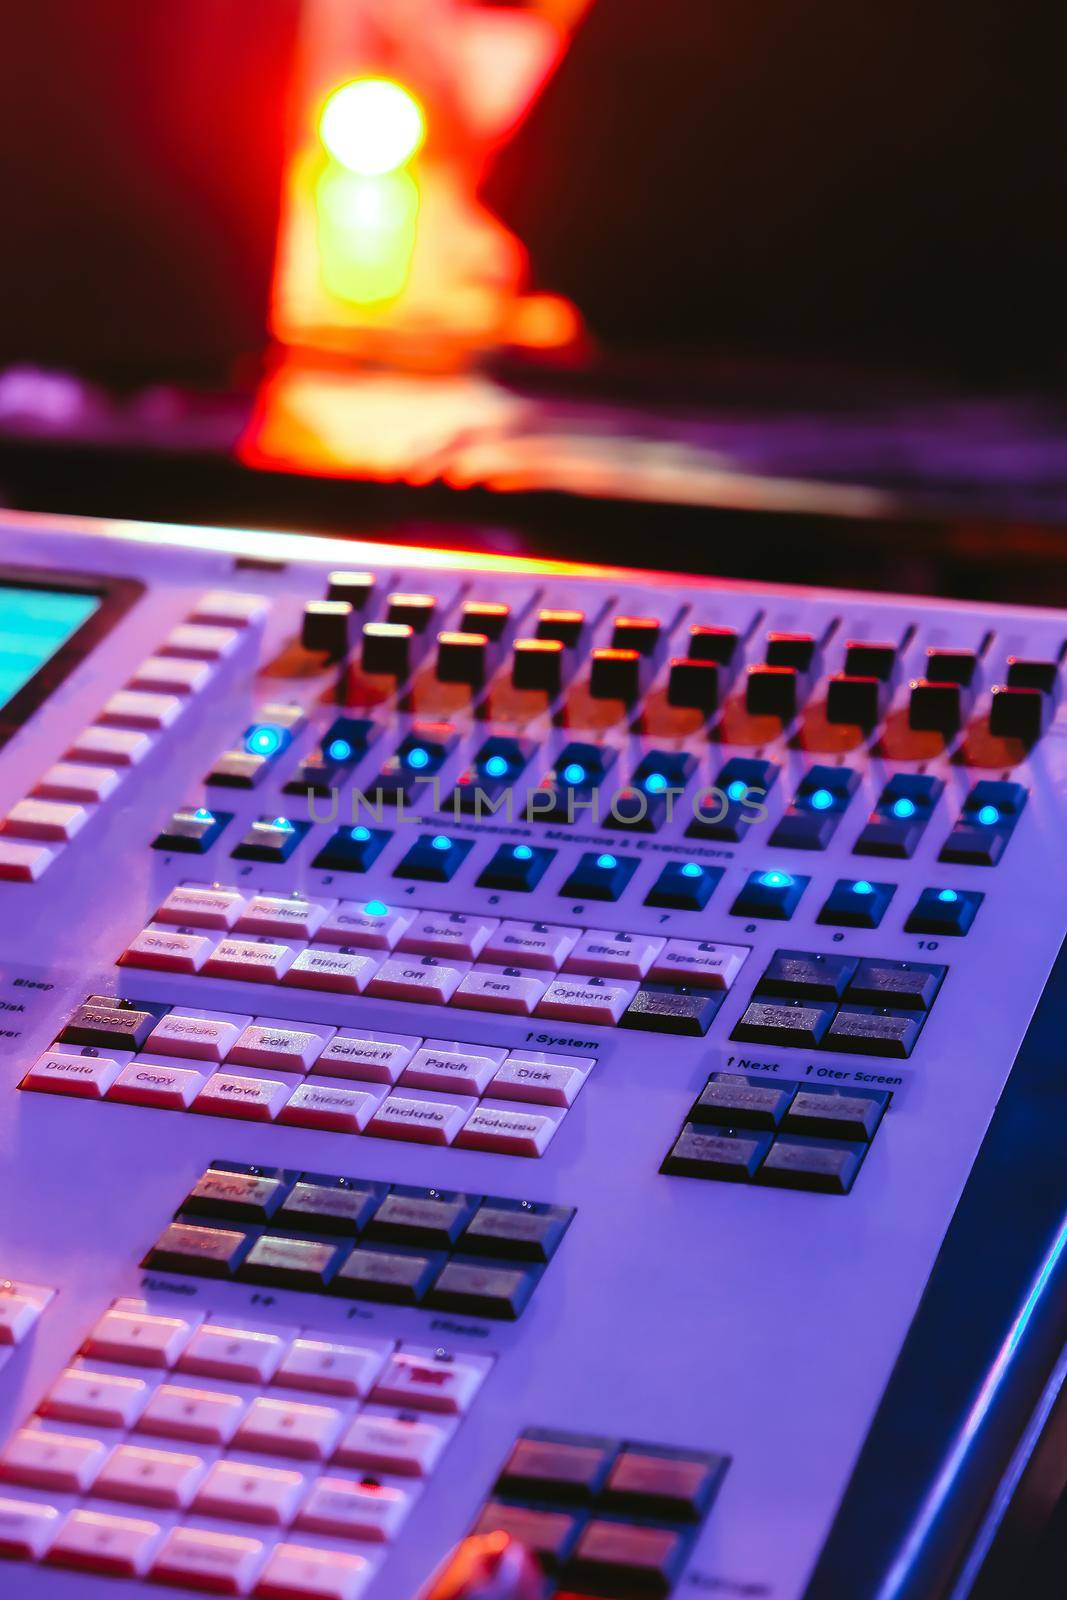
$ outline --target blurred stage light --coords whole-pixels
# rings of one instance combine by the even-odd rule
[[[425,117],[417,99],[399,84],[383,78],[363,78],[346,83],[331,94],[322,111],[319,126],[320,137],[327,151],[338,163],[359,176],[374,177],[396,171],[411,159],[422,145],[426,131]]]

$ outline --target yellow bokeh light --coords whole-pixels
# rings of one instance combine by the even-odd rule
[[[319,123],[319,134],[325,148],[334,159],[350,171],[364,177],[374,177],[395,171],[407,163],[422,145],[426,130],[425,117],[417,99],[399,84],[383,78],[363,78],[346,83],[332,93],[324,106]]]

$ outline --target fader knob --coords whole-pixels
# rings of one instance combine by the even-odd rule
[[[641,655],[636,649],[608,647],[594,650],[592,656],[589,689],[593,699],[616,699],[631,703],[639,697],[641,690]]]
[[[708,714],[719,708],[721,667],[713,661],[679,657],[671,660],[670,664],[667,695],[668,703],[679,708],[696,709]]]
[[[1050,721],[1053,707],[1050,696],[1037,688],[1001,685],[993,687],[989,721],[990,731],[997,736],[1019,739],[1027,744],[1036,743],[1044,733]]]
[[[562,688],[564,647],[558,639],[516,639],[513,647],[512,666],[512,686],[521,690],[539,690],[551,696],[558,694]]]
[[[407,623],[373,622],[364,625],[361,664],[363,671],[372,675],[381,675],[404,679],[411,671],[413,630]]]
[[[327,597],[329,600],[348,601],[356,612],[364,609],[373,591],[376,577],[371,572],[338,570],[329,573]]]
[[[301,637],[303,647],[310,652],[323,654],[332,659],[340,659],[349,653],[353,639],[355,616],[352,604],[341,600],[315,600],[307,603],[304,610]]]
[[[439,634],[437,641],[438,648],[436,668],[436,676],[440,682],[465,684],[474,687],[480,687],[486,680],[489,639],[486,635],[472,632],[447,631]]]

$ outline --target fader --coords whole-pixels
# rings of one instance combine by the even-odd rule
[[[916,1470],[913,1518],[878,1501],[879,1409],[912,1324],[1009,1077],[1065,932],[1067,724],[1058,714],[1067,618],[1048,612],[785,589],[292,536],[6,517],[0,592],[0,1005],[3,1030],[0,1545],[21,1600],[129,1600],[157,1585],[278,1600],[411,1600],[450,1546],[469,1531],[508,1530],[534,1548],[559,1596],[864,1598],[908,1592],[969,1455],[940,1418],[944,1457]],[[1045,1241],[1020,1238],[1020,1261],[1038,1260]],[[1004,1329],[1019,1308],[1004,1285]]]

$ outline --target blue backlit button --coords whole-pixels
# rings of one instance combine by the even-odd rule
[[[898,773],[892,777],[883,789],[878,801],[854,847],[855,853],[906,859],[913,854],[944,787],[942,779],[930,775]]]
[[[948,837],[939,857],[941,861],[977,865],[994,865],[999,860],[1028,798],[1027,790],[1020,784],[1006,781],[982,780],[975,784],[965,802],[962,813]]]
[[[615,794],[607,821],[610,826],[643,832],[656,831],[664,819],[673,815],[673,803],[685,788],[695,768],[695,757],[686,752],[671,752],[652,750],[645,755],[633,773],[629,786]]]
[[[473,846],[471,841],[438,833],[421,835],[404,856],[394,872],[397,877],[418,879],[434,882],[449,882]]]
[[[833,1002],[769,999],[752,1001],[734,1028],[731,1038],[737,1041],[804,1047],[818,1046],[829,1028],[837,1009]]]
[[[664,867],[645,900],[645,904],[654,907],[684,910],[702,910],[706,905],[716,885],[723,875],[723,869],[710,867],[694,861],[671,861]]]
[[[541,788],[554,796],[552,809],[545,809],[538,800],[534,814],[540,820],[573,822],[587,806],[615,760],[615,752],[607,747],[571,741],[560,752]]]
[[[820,924],[873,929],[879,925],[895,891],[896,885],[862,879],[838,879],[824,904],[817,919]]]
[[[229,822],[233,820],[233,814],[204,807],[183,807],[174,812],[152,843],[152,848],[165,851],[204,854],[210,849]]]
[[[271,817],[262,817],[254,821],[249,829],[232,853],[233,858],[278,864],[286,862],[293,853],[300,841],[309,832],[310,822],[294,821],[283,816]]]
[[[550,849],[521,843],[501,845],[477,880],[478,887],[515,892],[529,892],[536,887],[556,852]]]
[[[576,900],[596,900],[613,901],[617,900],[638,866],[638,858],[617,855],[609,852],[588,852],[582,856],[559,892],[563,896]]]
[[[500,736],[495,736],[485,740],[471,766],[461,772],[446,809],[453,811],[458,807],[463,813],[478,815],[491,810],[505,797],[526,766],[535,747],[530,741]]]
[[[694,819],[686,830],[686,837],[737,842],[746,836],[749,827],[766,819],[765,800],[776,781],[780,770],[776,763],[764,759],[738,757],[728,761],[720,771],[712,788],[698,790],[693,797]]]
[[[375,734],[375,724],[368,719],[340,717],[333,721],[314,750],[302,760],[293,776],[285,786],[285,793],[303,793],[310,789],[316,795],[328,794],[347,779],[350,768],[361,760]]]
[[[437,774],[458,742],[458,734],[452,724],[440,722],[416,722],[381,770],[371,789],[372,795],[394,803],[416,792],[420,785]]]
[[[339,828],[331,837],[315,857],[312,864],[315,868],[332,871],[353,872],[365,872],[378,857],[391,835],[388,831],[369,828],[363,824]]]
[[[791,917],[810,880],[805,876],[794,875],[777,869],[772,869],[751,874],[731,907],[731,915],[786,920]]]
[[[947,935],[962,935],[968,932],[984,896],[980,892],[933,887],[923,890],[905,925],[905,932]]]
[[[678,984],[646,983],[637,991],[618,1024],[623,1028],[687,1036],[704,1036],[725,997],[724,992]]]
[[[802,779],[792,803],[771,835],[771,845],[797,849],[824,849],[828,844],[859,783],[859,775],[848,767],[814,766]]]

